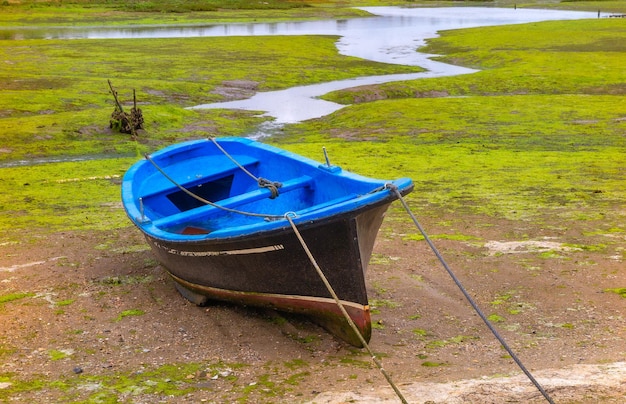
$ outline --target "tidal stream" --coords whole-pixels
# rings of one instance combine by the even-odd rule
[[[466,74],[475,72],[475,70],[433,61],[430,55],[416,51],[424,44],[426,39],[436,37],[438,31],[483,26],[507,25],[552,20],[597,18],[597,13],[545,10],[466,7],[434,8],[363,7],[363,9],[378,17],[333,21],[254,25],[246,30],[231,30],[242,36],[244,31],[252,35],[338,35],[337,49],[342,54],[385,63],[424,67],[427,71],[418,73],[372,76],[297,87],[276,91],[260,92],[249,99],[199,105],[191,108],[222,108],[263,111],[263,116],[273,117],[274,121],[268,121],[253,137],[262,137],[285,124],[299,122],[327,115],[345,106],[317,98],[329,92],[359,86],[406,80]]]
[[[426,39],[436,37],[439,31],[484,26],[517,24],[553,20],[588,19],[600,17],[599,13],[552,10],[470,7],[426,8],[374,7],[362,7],[374,17],[334,20],[270,23],[244,23],[168,26],[114,27],[72,27],[42,28],[24,27],[0,28],[0,39],[18,40],[35,38],[52,39],[114,39],[235,36],[298,35],[335,35],[340,37],[337,42],[337,49],[341,54],[384,63],[419,66],[427,70],[419,73],[373,76],[295,87],[278,91],[260,92],[248,99],[192,106],[191,109],[211,109],[220,108],[262,111],[264,116],[272,117],[252,137],[263,137],[285,124],[295,123],[327,115],[345,106],[317,98],[329,92],[352,87],[413,79],[469,74],[476,70],[433,61],[431,55],[417,52]]]

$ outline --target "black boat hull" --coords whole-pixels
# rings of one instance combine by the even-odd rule
[[[305,314],[337,336],[358,347],[371,338],[371,320],[365,281],[365,273],[384,214],[392,202],[413,190],[413,182],[408,178],[385,180],[365,177],[326,163],[322,164],[282,149],[244,138],[200,139],[169,146],[134,164],[124,175],[121,192],[123,205],[129,218],[144,233],[156,256],[173,277],[180,292],[191,301],[201,304],[212,299]],[[339,300],[338,304],[310,259],[292,226],[297,226],[297,230]],[[342,312],[342,306],[348,312],[347,319]]]
[[[175,243],[147,237],[154,253],[172,276],[181,294],[194,303],[202,305],[209,299],[218,300],[303,314],[308,316],[333,334],[355,346],[363,345],[348,323],[290,227],[270,234],[260,234],[256,237],[226,240],[206,240],[194,243]],[[364,276],[377,233],[390,202],[356,214],[334,217],[325,221],[299,225],[299,231],[319,266],[354,323],[367,343],[371,336],[371,321]]]

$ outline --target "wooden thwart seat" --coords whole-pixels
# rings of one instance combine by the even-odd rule
[[[187,177],[187,172],[184,173],[185,178],[177,178],[176,173],[168,173],[176,182],[186,188],[191,188],[199,184],[209,182],[230,175],[241,169],[225,156],[214,156],[209,159],[198,158],[198,165],[202,166],[209,165],[212,167],[221,167],[220,170],[211,171],[210,176],[199,175],[191,181]],[[176,185],[164,176],[160,174],[156,174],[155,178],[151,181],[149,191],[141,196],[144,201],[156,197],[165,193],[169,193],[176,189]],[[245,168],[249,170],[255,165],[259,163],[259,160],[248,156],[238,156],[239,163]],[[192,166],[191,161],[186,164]],[[165,170],[167,173],[167,166]]]
[[[158,219],[153,221],[153,225],[162,228],[166,228],[175,226],[186,223],[192,223],[209,215],[215,211],[220,209],[220,207],[232,209],[242,205],[268,198],[273,194],[268,188],[260,188],[253,191],[238,195],[219,201],[219,207],[211,205],[206,205]],[[310,176],[302,176],[283,182],[279,190],[279,195],[288,192],[310,186],[314,183]]]

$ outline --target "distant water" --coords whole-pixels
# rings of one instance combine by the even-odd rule
[[[107,39],[242,36],[283,35],[334,35],[341,36],[336,45],[341,54],[379,62],[423,67],[428,71],[420,73],[364,77],[305,86],[276,91],[258,93],[249,99],[236,101],[198,105],[193,107],[199,109],[224,108],[263,111],[265,116],[273,117],[274,121],[261,128],[258,136],[263,136],[265,130],[272,130],[285,124],[321,117],[340,109],[344,106],[316,98],[331,91],[358,86],[413,79],[468,74],[476,70],[436,62],[430,59],[433,55],[416,52],[426,39],[436,37],[438,31],[454,29],[556,20],[599,18],[597,13],[550,10],[468,7],[430,8],[362,7],[375,17],[335,20],[265,23],[211,24],[202,25],[115,27],[75,27],[41,28],[17,27],[0,29],[0,39],[18,40],[35,38],[54,39]]]
[[[423,67],[428,71],[420,73],[362,77],[358,78],[290,88],[285,90],[258,93],[249,99],[199,105],[191,108],[205,109],[218,108],[239,109],[264,112],[263,116],[274,117],[273,123],[261,127],[253,137],[262,137],[284,124],[295,123],[327,115],[345,106],[316,98],[329,92],[359,86],[414,79],[458,75],[472,73],[476,70],[433,61],[429,58],[433,56],[415,51],[423,45],[426,39],[436,37],[438,31],[471,27],[516,24],[552,20],[598,18],[597,13],[544,10],[467,7],[433,8],[366,7],[361,8],[379,17],[362,18],[329,22],[294,23],[274,26],[273,35],[299,35],[305,33],[340,35],[337,47],[341,54],[386,63]],[[255,27],[251,32],[269,32]]]

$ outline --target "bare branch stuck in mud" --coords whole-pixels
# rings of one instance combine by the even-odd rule
[[[122,133],[129,134],[136,137],[136,131],[143,128],[144,120],[141,108],[137,108],[136,95],[134,88],[133,91],[133,106],[130,111],[130,113],[125,112],[122,105],[119,100],[117,92],[113,87],[111,81],[108,80],[110,91],[114,98],[116,106],[111,116],[110,123],[110,128],[117,130]]]

